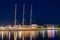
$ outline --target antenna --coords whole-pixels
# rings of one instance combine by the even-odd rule
[[[25,4],[23,4],[23,16],[22,25],[24,25],[24,20],[25,22],[24,16],[25,12],[24,14]]]
[[[14,25],[16,25],[16,14],[17,4],[15,4],[15,16],[14,21]]]
[[[31,7],[30,11],[31,9],[30,14],[30,26],[32,23],[32,5],[31,3]]]

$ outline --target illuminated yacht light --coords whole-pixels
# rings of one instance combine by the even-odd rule
[[[55,36],[55,30],[52,30],[52,38],[56,37]],[[52,26],[52,29],[54,29],[54,26]]]
[[[2,40],[3,40],[4,32],[2,30],[0,35],[2,35]],[[1,26],[0,28],[4,29],[5,28]]]
[[[3,29],[5,29],[5,27],[1,26],[0,28]]]
[[[43,35],[43,39],[45,36],[45,31],[43,29],[43,34],[42,32]]]
[[[10,28],[12,28],[10,24],[9,27]]]
[[[50,37],[50,30],[47,30],[48,38]],[[50,29],[49,26],[48,29]]]
[[[18,36],[20,39],[22,35],[22,31],[18,31]],[[20,29],[23,27],[18,27]]]
[[[37,24],[33,24],[30,26],[39,26]]]
[[[35,32],[36,31],[31,31],[32,38],[33,36],[34,38]],[[32,28],[37,28],[34,26],[38,26],[34,24],[33,23]]]
[[[3,36],[4,34],[3,35],[4,32],[2,30],[2,40],[3,40]]]
[[[10,38],[11,32],[9,30],[8,34],[9,40],[10,40]],[[9,27],[10,28],[12,28],[10,24]]]
[[[55,32],[56,36],[60,36],[60,32],[59,34],[60,31],[59,30],[55,30],[56,34]],[[56,28],[57,28],[57,27],[56,26]]]
[[[31,34],[33,38],[35,34],[35,31],[32,31]]]
[[[45,30],[40,30],[40,33],[44,39],[45,36]]]
[[[55,34],[55,30],[47,30],[48,34],[48,38],[54,38]],[[48,29],[54,29],[53,25],[52,27],[49,28],[48,26]]]

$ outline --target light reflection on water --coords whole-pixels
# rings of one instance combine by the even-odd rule
[[[46,30],[45,35],[44,39],[40,32],[39,33],[37,37],[36,36],[35,40],[60,40],[60,37],[58,35],[57,36],[55,32],[55,37],[53,38],[48,38],[47,31]],[[10,37],[11,37],[10,40],[14,40],[14,37],[13,32]],[[3,40],[8,40],[8,36],[4,35],[4,36]],[[28,37],[25,37],[25,40],[30,40],[30,39],[29,35]],[[17,36],[17,40],[22,40],[22,39]],[[0,35],[0,40],[2,40],[2,37]],[[32,38],[33,40],[35,39],[33,38]]]

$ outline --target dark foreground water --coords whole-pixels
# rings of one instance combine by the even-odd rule
[[[34,38],[31,39],[36,40],[60,40],[60,37],[58,36],[53,37],[55,38],[48,38],[46,34],[46,37],[44,39],[39,33],[38,37]],[[0,40],[4,40],[8,40],[8,37],[6,36],[5,35],[3,39],[2,38],[0,35]],[[11,35],[11,39],[10,40],[14,40],[14,35]],[[30,40],[30,37],[25,37],[25,40]],[[17,40],[22,40],[22,39],[18,37]]]
[[[50,38],[44,37],[46,38],[38,37],[34,39],[33,37],[33,40],[60,40],[60,38],[58,37],[54,38]],[[6,38],[5,36],[3,40],[8,40],[7,36]],[[26,40],[30,40],[30,38],[28,37],[26,38],[24,39]],[[12,36],[10,40],[14,40]],[[17,38],[17,40],[21,40],[23,39]],[[0,39],[1,40],[2,40],[1,36]]]

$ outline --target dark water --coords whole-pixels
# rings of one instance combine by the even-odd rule
[[[55,38],[48,38],[46,34],[46,37],[44,39],[39,33],[38,37],[34,38],[36,39],[32,38],[34,40],[60,40],[60,37],[59,36],[55,36]],[[10,40],[14,40],[14,35],[12,33],[11,38]],[[3,39],[4,40],[8,40],[8,37],[5,35]],[[25,40],[30,40],[30,37],[25,37]],[[17,40],[22,40],[22,38],[17,37]],[[0,35],[0,40],[2,40],[2,37]]]
[[[58,37],[53,38],[49,38],[45,37],[45,38],[39,36],[38,38],[37,36],[35,40],[60,40],[60,38]],[[30,40],[30,38],[28,37],[26,38],[24,39],[26,40]],[[8,40],[8,38],[4,37],[4,40]],[[12,36],[10,40],[14,40],[14,38]],[[21,38],[17,38],[17,40],[23,40]],[[33,38],[32,38],[33,40],[35,39]],[[2,40],[1,38],[0,40]]]
[[[59,37],[53,38],[49,38],[45,37],[47,38],[38,37],[34,40],[60,40],[60,38]],[[26,40],[30,40],[30,38],[28,37],[26,38],[24,39]],[[7,39],[5,36],[3,40],[8,40],[8,38]],[[17,38],[17,40],[23,40],[21,38]],[[2,40],[2,38],[0,36],[0,40]],[[14,40],[12,37],[10,40]],[[32,38],[33,40],[35,39],[33,38]]]
[[[60,36],[59,35],[57,36],[56,34],[54,38],[48,38],[48,36],[46,32],[44,39],[40,33],[39,33],[37,37],[36,38],[32,38],[32,40],[60,40]],[[14,40],[14,37],[13,32],[10,36],[10,40]],[[8,40],[9,38],[9,36],[8,38],[5,34],[3,40]],[[29,35],[28,37],[25,37],[25,40],[30,40],[30,39]],[[19,38],[17,35],[17,40],[22,40],[22,38]],[[2,40],[2,37],[0,35],[0,40]]]

